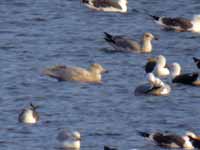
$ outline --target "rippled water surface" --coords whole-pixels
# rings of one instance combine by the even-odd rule
[[[135,131],[140,130],[151,131],[166,130],[182,134],[187,130],[192,130],[200,134],[199,118],[200,110],[200,97],[199,88],[187,86],[173,86],[173,91],[169,97],[135,97],[133,93],[135,87],[145,81],[144,71],[142,67],[148,57],[162,54],[166,56],[169,62],[177,61],[182,65],[185,72],[190,72],[197,69],[192,61],[192,56],[200,56],[199,49],[199,35],[191,33],[183,33],[167,32],[162,30],[156,25],[152,21],[149,17],[141,13],[130,11],[133,9],[143,9],[147,10],[152,14],[170,16],[179,16],[192,18],[193,14],[199,14],[200,6],[199,0],[169,0],[165,1],[161,0],[129,0],[129,14],[120,14],[97,12],[92,11],[82,6],[78,0],[0,0],[0,63],[1,73],[0,108],[1,112],[0,119],[0,140],[1,150],[15,149],[18,150],[25,150],[58,149],[56,138],[57,134],[61,129],[66,128],[72,130],[79,130],[83,137],[81,142],[82,150],[102,150],[104,144],[113,145],[122,150],[135,148],[141,150],[151,150],[160,149],[137,135]],[[103,65],[110,72],[103,76],[103,85],[66,82],[58,82],[55,80],[41,75],[41,71],[45,68],[57,64],[64,64],[74,66],[79,66],[87,68],[92,62],[97,62]],[[103,32],[107,31],[114,34],[125,34],[135,38],[138,40],[143,32],[148,31],[160,37],[160,40],[154,42],[154,50],[152,54],[108,53],[103,52],[101,48],[110,48],[103,39]],[[21,110],[31,102],[40,105],[39,112],[41,116],[40,122],[36,125],[25,125],[18,123],[17,118]]]

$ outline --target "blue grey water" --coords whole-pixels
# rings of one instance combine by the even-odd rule
[[[88,9],[82,5],[79,0],[0,0],[0,62],[1,74],[0,81],[1,85],[0,94],[0,109],[1,113],[0,118],[0,142],[1,150],[25,150],[58,149],[58,145],[56,137],[60,129],[76,130],[80,131],[82,136],[81,147],[82,150],[102,150],[105,144],[115,146],[122,150],[134,149],[143,150],[154,150],[160,148],[145,140],[137,135],[136,131],[140,130],[149,131],[170,131],[182,135],[185,131],[190,130],[200,134],[200,123],[199,119],[200,113],[200,93],[198,87],[184,86],[174,85],[170,96],[166,97],[160,97],[146,96],[138,97],[134,96],[133,92],[136,86],[144,83],[145,79],[143,67],[147,58],[161,54],[165,55],[170,63],[176,61],[182,65],[184,72],[198,71],[192,60],[193,56],[200,56],[199,41],[200,35],[192,33],[185,33],[167,32],[162,30],[156,25],[152,21],[149,17],[142,13],[131,11],[133,9],[145,9],[151,14],[171,16],[180,16],[190,18],[195,14],[199,14],[200,6],[199,0],[169,0],[165,1],[151,0],[139,0],[137,1],[129,0],[129,12],[124,14],[97,12]],[[68,82],[58,82],[55,80],[41,75],[43,68],[58,64],[62,64],[74,66],[79,66],[87,68],[93,61],[101,64],[110,72],[103,76],[103,85]],[[103,32],[107,31],[114,34],[125,34],[138,39],[144,32],[148,31],[160,37],[160,40],[153,42],[154,46],[154,50],[152,54],[112,53],[105,53],[101,48],[110,48],[103,39]],[[21,109],[29,105],[30,101],[40,106],[39,111],[41,118],[40,122],[35,125],[25,125],[18,123],[17,119]]]

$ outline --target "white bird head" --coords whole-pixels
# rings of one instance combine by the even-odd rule
[[[93,72],[100,73],[106,73],[107,71],[107,70],[103,68],[100,64],[93,64],[90,66],[90,70]]]
[[[144,34],[143,39],[146,40],[150,40],[150,41],[154,39],[158,39],[154,37],[151,33],[147,32],[145,33]]]
[[[80,141],[81,140],[81,136],[79,132],[78,131],[74,131],[73,133],[72,131],[72,137],[75,139],[73,140]]]
[[[157,58],[157,65],[160,67],[165,67],[166,63],[166,58],[162,55],[158,55],[160,56],[157,56],[156,60]]]
[[[175,77],[181,74],[181,68],[180,64],[179,64],[175,62],[173,64],[172,62],[170,69],[171,67],[171,76],[174,77]]]

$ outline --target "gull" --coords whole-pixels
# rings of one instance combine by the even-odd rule
[[[200,15],[194,15],[193,19],[192,20],[180,17],[176,17],[172,18],[170,17],[160,16],[150,15],[156,23],[162,26],[163,28],[177,31],[178,32],[200,32]]]
[[[105,41],[109,43],[114,49],[115,51],[130,52],[147,53],[151,53],[152,51],[152,47],[153,47],[151,42],[153,39],[157,40],[151,33],[147,32],[143,34],[142,39],[140,43],[135,41],[129,37],[121,35],[116,35],[118,36],[112,35],[110,34],[105,32],[105,38],[104,36]]]
[[[19,122],[30,124],[34,124],[38,122],[39,120],[39,115],[37,111],[35,110],[39,107],[37,106],[35,106],[31,103],[29,108],[27,108],[23,109],[21,113],[20,113],[18,118]]]
[[[126,13],[128,9],[127,7],[128,3],[128,0],[81,0],[82,3],[89,8],[97,11],[112,12]]]
[[[43,71],[43,74],[57,79],[60,81],[77,81],[81,82],[96,83],[101,83],[102,75],[103,73],[108,72],[99,64],[92,64],[88,70],[87,70],[83,68],[77,67],[73,67],[62,65],[58,65],[48,68]]]
[[[81,139],[81,136],[79,132],[77,131],[69,132],[65,130],[65,131],[60,132],[57,137],[57,139],[60,143],[60,147],[66,149],[79,150],[80,148],[81,142],[80,144]]]
[[[200,86],[200,80],[198,80],[199,74],[196,72],[191,73],[187,73],[181,74],[181,68],[180,64],[179,64],[175,62],[176,63],[172,63],[171,68],[172,71],[171,72],[172,82],[175,83],[180,83],[188,85]]]
[[[158,77],[165,77],[169,75],[170,75],[170,71],[169,71],[166,59],[163,55],[160,55],[154,58],[148,58],[148,60],[146,64],[145,65],[145,72],[148,73],[154,72]]]
[[[196,148],[200,149],[200,137],[195,134],[195,133],[188,131],[187,133],[186,131],[186,135],[190,138],[190,140],[195,148]]]
[[[161,96],[165,96],[169,95],[171,91],[171,87],[167,84],[166,84],[152,73],[148,73],[147,76],[148,83],[144,84],[143,84],[139,86],[135,89],[135,93],[136,97],[138,95],[148,95]]]
[[[191,141],[190,142],[190,138],[186,135],[184,136],[180,136],[176,134],[166,133],[157,132],[153,133],[142,132],[138,132],[139,135],[150,140],[154,142],[159,146],[169,148],[179,148],[190,149],[194,149],[194,147]]]

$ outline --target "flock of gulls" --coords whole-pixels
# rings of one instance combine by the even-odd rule
[[[144,95],[165,96],[169,95],[171,91],[171,87],[172,83],[177,83],[196,86],[200,86],[200,80],[198,80],[199,75],[197,72],[187,73],[183,74],[181,68],[180,64],[176,62],[171,63],[167,63],[167,59],[162,55],[157,56],[148,59],[144,67],[146,74],[146,83],[139,86],[135,88],[135,95]],[[104,69],[100,64],[93,64],[87,69],[77,67],[73,67],[62,65],[58,65],[47,68],[43,70],[43,74],[50,77],[55,78],[60,81],[71,81],[93,83],[102,83],[102,74],[107,72],[108,70]],[[166,132],[160,133],[162,132],[149,133],[141,131],[138,131],[138,135],[150,140],[157,144],[158,146],[172,148],[180,148],[189,149],[200,148],[200,136],[197,136],[195,133],[187,131],[184,135],[181,136],[173,133]],[[153,48],[152,44],[152,40],[156,40],[159,39],[152,34],[153,33],[145,32],[141,37],[141,41],[136,41],[127,36],[117,35],[113,35],[105,32],[105,41],[113,48],[112,52],[113,51],[140,53],[151,53]],[[154,22],[158,24],[163,28],[168,30],[172,30],[176,32],[200,32],[200,16],[196,16],[191,20],[179,17],[175,18],[160,16],[149,15],[153,20]],[[128,0],[81,0],[82,3],[89,8],[98,11],[121,13],[126,13],[128,10]],[[60,147],[66,149],[80,149],[81,143],[81,134],[77,131],[63,131],[59,133],[57,138],[60,143]],[[23,123],[30,124],[34,124],[38,122],[40,117],[37,111],[38,107],[31,103],[29,107],[22,110],[22,111],[19,115],[18,121]],[[193,57],[194,62],[199,69],[200,67],[200,59]],[[116,150],[118,149],[110,146],[104,146],[104,150]],[[170,78],[170,83],[163,80],[165,78]]]

